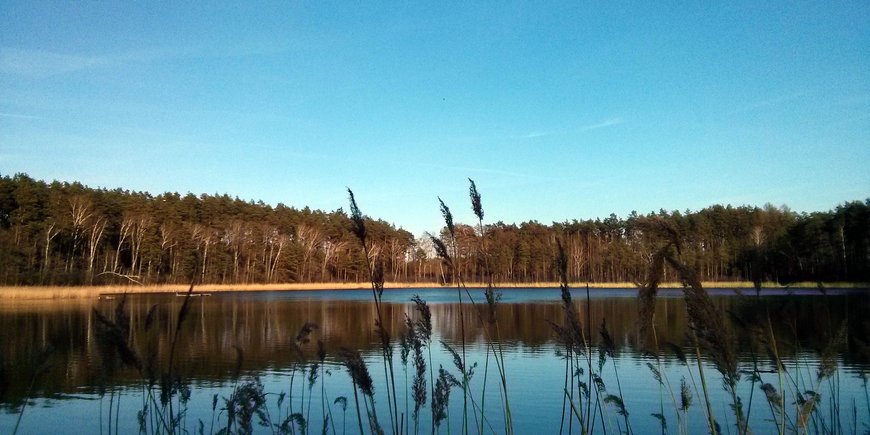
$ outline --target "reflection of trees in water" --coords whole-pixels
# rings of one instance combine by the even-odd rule
[[[300,301],[267,301],[242,297],[236,298],[214,297],[197,300],[179,339],[178,352],[181,373],[188,378],[220,380],[231,373],[235,364],[235,344],[244,349],[244,370],[285,368],[296,358],[291,346],[298,330],[307,321],[319,325],[307,355],[313,355],[317,339],[324,340],[329,355],[335,355],[340,346],[354,348],[366,353],[376,352],[378,344],[374,330],[375,308],[367,301],[314,300]],[[102,375],[100,355],[96,347],[92,304],[76,303],[0,307],[0,361],[12,375],[10,397],[20,397],[27,386],[29,360],[48,344],[54,348],[53,365],[40,382],[41,394],[70,391],[77,387],[98,385]],[[764,299],[775,320],[777,338],[784,355],[792,355],[798,345],[805,350],[822,349],[826,336],[819,332],[838,328],[838,319],[849,319],[849,336],[863,337],[870,333],[867,317],[868,298],[843,297],[781,297]],[[550,346],[555,339],[547,320],[560,322],[563,310],[558,303],[510,303],[498,307],[499,324],[506,350]],[[632,298],[591,299],[587,323],[585,301],[577,301],[584,328],[589,324],[595,332],[604,318],[613,337],[628,355],[636,355],[636,300]],[[131,343],[144,350],[146,338],[140,335],[149,307],[158,303],[156,326],[157,359],[164,367],[168,356],[174,319],[182,299],[157,295],[130,298],[128,305],[131,322]],[[683,343],[687,328],[684,304],[681,298],[659,298],[656,302],[656,328],[660,342]],[[431,304],[435,334],[449,342],[459,341],[459,307],[455,303]],[[389,320],[387,327],[394,340],[402,330],[405,314],[416,315],[410,304],[384,304],[384,317]],[[753,315],[752,305],[733,298],[714,298],[714,303],[723,310],[742,318]],[[469,344],[482,344],[483,337],[476,313],[466,308],[464,314]],[[95,303],[97,309],[109,316],[113,316],[114,300]],[[116,378],[132,380],[138,376],[131,372],[120,372]]]

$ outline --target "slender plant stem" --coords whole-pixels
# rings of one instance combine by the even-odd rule
[[[359,428],[359,433],[360,435],[364,434],[364,432],[361,417],[361,413],[359,405],[358,395],[356,383],[354,379],[353,386],[354,400],[357,413]]]
[[[468,381],[466,365],[467,364],[466,355],[465,323],[464,321],[463,308],[462,287],[457,278],[457,291],[459,302],[460,331],[461,337],[462,374],[463,382],[462,386],[463,394],[463,417],[462,421],[463,427],[463,435],[467,435],[468,431],[468,422],[467,418],[468,410],[467,403],[468,391]],[[454,257],[456,253],[455,240],[454,242]]]
[[[480,416],[480,423],[479,434],[483,434],[483,427],[485,415],[486,391],[488,376],[488,371],[490,355],[489,348],[487,348],[485,359],[483,379],[482,389],[481,393]]]
[[[771,339],[771,344],[776,360],[778,381],[780,393],[783,397],[783,402],[784,402],[784,395],[781,362],[777,346],[775,335],[773,331],[772,325],[769,313],[767,314],[768,331]],[[785,427],[785,404],[783,403],[781,411],[781,418],[779,426],[779,431],[780,435],[784,435]]]
[[[617,387],[620,398],[623,402],[622,406],[625,407],[624,400],[624,396],[622,391],[620,379],[617,366],[615,359],[612,359],[612,364],[614,371],[615,376],[617,383]],[[628,417],[628,412],[622,412],[624,420],[626,427],[626,431],[629,435],[633,433]]]
[[[710,431],[714,435],[718,435],[716,428],[714,416],[711,405],[705,376],[702,363],[700,350],[694,329],[692,329],[692,333],[694,341],[694,347],[698,369],[703,391]]]
[[[559,435],[562,435],[564,428],[566,409],[569,406],[567,402],[570,398],[567,393],[569,384],[569,376],[572,376],[569,371],[569,367],[570,355],[566,349],[565,368],[565,373],[564,384],[563,389],[566,389],[566,393],[563,397],[562,409],[561,413],[560,424],[560,428]],[[570,428],[570,420],[574,420],[569,418],[569,435],[571,431]],[[573,384],[571,387],[571,391],[573,394]],[[571,406],[573,409],[573,402]]]

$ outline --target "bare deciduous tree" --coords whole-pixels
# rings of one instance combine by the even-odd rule
[[[71,229],[73,238],[73,242],[67,267],[68,271],[71,270],[80,242],[84,229],[88,222],[94,214],[93,205],[92,201],[87,197],[80,195],[76,195],[69,199],[70,214],[71,220]]]
[[[119,267],[120,255],[123,245],[128,237],[131,235],[135,220],[134,216],[128,213],[125,213],[120,224],[118,241],[115,254],[112,271],[113,272],[120,273]]]
[[[52,220],[47,222],[45,229],[45,237],[44,252],[42,266],[42,273],[45,274],[48,270],[50,266],[50,250],[51,244],[54,238],[58,235],[60,231],[56,222]]]
[[[93,272],[96,255],[107,224],[107,219],[101,215],[93,219],[89,227],[88,236],[88,260],[87,273],[89,282],[93,282]]]
[[[300,275],[301,281],[311,280],[311,262],[322,241],[322,233],[320,229],[306,224],[300,224],[296,229],[296,238],[303,250],[303,254],[302,269]]]

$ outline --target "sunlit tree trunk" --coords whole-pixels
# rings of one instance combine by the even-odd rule
[[[199,224],[194,224],[191,228],[191,238],[197,245],[198,250],[201,244],[202,258],[199,275],[201,284],[202,283],[206,282],[209,253],[209,248],[215,241],[216,236],[214,230]]]
[[[147,234],[153,222],[152,218],[146,214],[141,214],[135,219],[131,239],[131,272],[141,276],[142,267],[140,258],[141,250]]]
[[[92,223],[90,227],[88,242],[88,255],[87,278],[90,285],[93,281],[94,276],[93,273],[96,254],[105,229],[107,225],[107,220],[103,217],[97,217]]]
[[[241,221],[234,221],[229,227],[224,230],[224,235],[222,240],[232,254],[233,260],[233,282],[239,282],[239,263],[241,246],[243,245],[243,229]]]
[[[323,250],[324,256],[321,268],[321,281],[328,281],[327,272],[328,264],[336,258],[338,253],[346,249],[347,243],[346,241],[335,242],[327,240],[328,241],[323,242]]]
[[[160,224],[158,230],[161,255],[166,255],[168,263],[167,279],[171,279],[174,272],[176,271],[175,266],[175,248],[178,244],[176,238],[176,231],[174,225],[165,222]]]
[[[78,250],[83,229],[93,214],[93,207],[92,203],[88,198],[79,195],[69,199],[70,212],[73,242],[68,261],[67,266],[68,271],[72,270],[72,267],[75,262],[75,256]]]
[[[120,253],[126,240],[131,234],[134,223],[134,217],[126,213],[122,219],[119,231],[119,237],[112,269],[113,272],[120,273]]]
[[[310,263],[320,244],[322,237],[320,229],[307,225],[303,224],[296,227],[296,236],[303,249],[303,255],[302,268],[300,276],[302,281],[309,281],[311,278]]]
[[[48,273],[50,266],[50,252],[51,244],[53,240],[60,232],[58,228],[57,229],[57,224],[53,222],[49,222],[46,227],[45,234],[45,240],[43,260],[42,268],[42,272],[43,276]]]

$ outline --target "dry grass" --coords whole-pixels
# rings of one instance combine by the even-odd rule
[[[68,299],[97,298],[103,295],[127,293],[132,294],[159,293],[185,293],[190,285],[155,285],[139,286],[113,285],[109,286],[36,286],[0,287],[0,300],[31,299]],[[218,284],[204,284],[195,286],[195,292],[215,293],[221,292],[256,291],[317,290],[331,289],[340,290],[369,288],[370,283],[287,283],[285,284],[244,284],[228,285]]]
[[[186,292],[189,285],[169,285],[129,286],[121,285],[99,286],[0,286],[0,301],[46,299],[96,299],[102,295],[128,293],[133,294]],[[224,292],[263,291],[347,290],[371,288],[371,283],[366,282],[358,283],[290,283],[268,284],[205,284],[196,286],[194,291],[211,293]],[[492,283],[495,288],[559,288],[560,282],[535,282],[531,283]],[[450,288],[437,283],[425,282],[387,282],[384,287],[390,289],[405,288]],[[751,282],[703,282],[705,288],[737,288],[750,289],[754,287]],[[635,283],[621,282],[613,283],[589,283],[590,288],[636,288]],[[824,284],[829,288],[870,288],[869,283],[851,283],[835,282]],[[818,288],[817,282],[791,284],[788,288]],[[660,283],[659,288],[682,288],[680,282]],[[468,288],[487,288],[487,283],[467,283]],[[764,283],[763,288],[785,288],[777,283]],[[585,287],[586,283],[570,283],[571,288]]]

